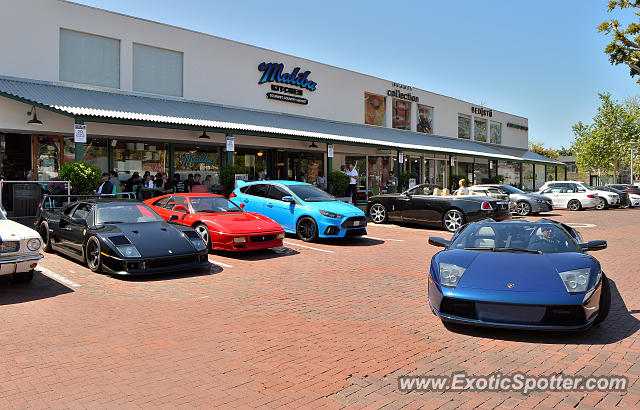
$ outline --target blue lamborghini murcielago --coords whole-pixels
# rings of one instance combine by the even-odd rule
[[[591,241],[584,243],[579,233],[569,226],[549,219],[535,221],[519,220],[496,222],[492,220],[476,221],[460,228],[449,241],[438,237],[429,238],[429,244],[445,248],[432,257],[428,281],[428,296],[430,308],[442,321],[482,326],[551,330],[581,330],[603,321],[607,316],[611,302],[611,294],[609,284],[598,260],[585,252],[606,249],[607,241]]]

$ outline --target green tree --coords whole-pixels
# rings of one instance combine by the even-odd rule
[[[640,128],[638,124],[640,117],[640,110],[634,107],[631,100],[622,103],[613,99],[609,93],[599,93],[601,104],[598,108],[592,124],[584,124],[580,121],[572,127],[575,137],[571,147],[576,154],[576,163],[580,171],[593,170],[599,172],[612,172],[615,181],[621,168],[630,163],[630,142],[637,141],[640,135]]]
[[[559,156],[574,156],[575,154],[571,147],[567,148],[566,149],[564,146],[560,147],[562,148],[557,151]]]
[[[548,149],[544,147],[544,143],[538,142],[529,141],[528,145],[529,147],[529,151],[536,153],[543,156],[547,158],[556,159],[558,158],[558,151],[553,149]]]
[[[609,60],[612,65],[627,64],[630,69],[630,76],[633,77],[640,74],[640,25],[638,21],[629,23],[626,28],[622,27],[619,20],[615,19],[611,19],[602,23],[598,27],[598,32],[604,33],[608,36],[611,36],[612,40],[605,48],[604,52],[609,56]],[[636,18],[640,17],[640,0],[613,0],[608,2],[608,14],[617,9],[622,10],[629,8],[634,9],[633,12]],[[636,81],[640,84],[640,78]]]
[[[59,173],[60,180],[66,181],[70,181],[72,193],[78,195],[86,195],[99,188],[102,183],[102,171],[94,165],[83,162],[68,162],[63,165]]]

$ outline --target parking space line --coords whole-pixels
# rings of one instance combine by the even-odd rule
[[[565,224],[568,225],[568,226],[576,228],[585,228],[596,227],[596,225],[595,224],[581,223],[572,223],[570,222]]]
[[[395,239],[383,238],[375,237],[367,235],[366,234],[365,238],[374,239],[372,240],[390,241],[399,242],[403,242],[406,240],[399,239]]]
[[[421,232],[425,232],[430,233],[428,232],[443,234],[451,234],[451,232],[444,230],[423,229],[421,228],[411,228],[403,227],[392,225],[369,225],[368,227],[374,226],[379,227],[387,228],[397,230],[416,232],[420,233]]]
[[[81,285],[74,282],[48,269],[41,266],[37,266],[39,267],[37,269],[45,275],[64,284],[68,285],[72,287],[80,287]]]
[[[210,263],[211,263],[222,266],[223,267],[229,268],[233,268],[233,265],[226,264],[218,261],[216,261],[212,259],[208,259]]]
[[[334,253],[334,251],[317,248],[312,247],[295,243],[286,241],[283,241],[283,243],[290,245],[304,248],[319,251],[329,253]]]

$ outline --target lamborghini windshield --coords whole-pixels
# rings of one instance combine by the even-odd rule
[[[96,223],[100,225],[108,224],[129,223],[154,222],[162,221],[163,219],[145,204],[139,203],[119,203],[107,204],[109,203],[97,205],[96,216]]]
[[[578,245],[574,239],[562,228],[552,223],[545,224],[537,223],[479,223],[470,225],[460,233],[451,246],[452,249],[461,249],[498,252],[546,253],[580,252]]]

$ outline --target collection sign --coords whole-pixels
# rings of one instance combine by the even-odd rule
[[[419,101],[419,97],[412,95],[412,87],[410,86],[394,82],[391,82],[392,86],[396,90],[390,90],[392,89],[387,90],[387,96],[417,102]]]
[[[300,67],[296,67],[289,73],[285,72],[284,64],[280,63],[269,63],[263,62],[258,65],[258,71],[262,74],[257,84],[273,83],[277,84],[270,84],[271,91],[266,94],[267,98],[272,99],[306,105],[308,100],[302,97],[305,90],[311,92],[315,91],[318,84],[310,79],[311,70],[302,72]]]
[[[86,125],[78,124],[74,124],[74,142],[77,143],[86,143],[87,137],[86,129]]]

